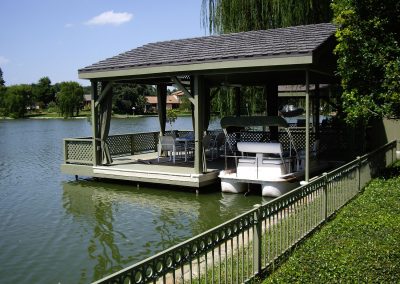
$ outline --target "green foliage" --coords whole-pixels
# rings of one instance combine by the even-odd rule
[[[4,109],[3,111],[5,116],[9,116],[13,118],[19,118],[23,117],[27,111],[27,107],[31,105],[32,90],[31,86],[27,85],[14,85],[6,88],[2,101]]]
[[[264,91],[262,87],[241,87],[241,100],[240,111],[242,115],[250,115],[263,113],[265,110],[266,103],[265,105]],[[221,117],[231,115],[235,115],[236,109],[236,105],[234,91],[232,88],[213,88],[211,91],[212,102],[211,105],[211,111],[215,113],[219,113]]]
[[[263,283],[397,283],[400,272],[398,261],[400,254],[399,244],[400,240],[400,179],[400,162],[397,165],[389,169],[379,178],[372,181],[366,188],[364,193],[339,212],[335,219],[322,228],[319,232],[309,239],[294,253],[295,254]]]
[[[1,87],[5,86],[5,82],[3,76],[3,72],[1,68],[0,69],[0,87]]]
[[[56,98],[59,109],[62,116],[66,117],[70,117],[74,116],[74,111],[78,115],[83,102],[83,88],[79,83],[75,82],[62,82],[60,85],[60,90],[57,94]]]
[[[42,77],[38,82],[37,84],[32,84],[32,89],[34,102],[41,103],[45,106],[47,106],[50,102],[55,100],[55,93],[54,89],[51,84],[51,80],[47,77]]]
[[[113,86],[113,109],[114,113],[123,114],[128,114],[132,113],[134,106],[135,110],[135,114],[142,114],[145,108],[146,102],[145,96],[153,95],[155,91],[153,87],[145,85],[141,85],[128,83],[129,84],[117,84]]]
[[[188,97],[184,95],[185,96],[181,96],[181,103],[179,107],[180,110],[183,111],[190,111],[191,109],[191,105],[192,105]]]
[[[48,114],[49,113],[60,113],[60,110],[56,103],[53,101],[49,103],[47,107]]]
[[[368,119],[373,116],[400,117],[400,16],[400,5],[397,0],[379,1],[363,0],[359,1],[343,0],[334,0],[332,6],[334,13],[334,20],[338,27],[336,35],[338,43],[335,51],[338,56],[338,71],[343,89],[343,107],[349,122],[354,122]]]
[[[173,124],[176,120],[178,116],[178,110],[174,109],[167,109],[166,117],[169,124],[170,124],[172,130],[172,128]]]
[[[208,27],[209,33],[225,33],[274,28],[325,22],[329,22],[331,19],[330,0],[233,0],[203,0],[202,5],[202,10],[203,26]]]

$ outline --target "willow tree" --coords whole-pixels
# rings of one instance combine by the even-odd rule
[[[332,15],[330,7],[331,0],[203,0],[202,5],[202,12],[203,26],[208,29],[210,33],[226,33],[284,27],[307,24],[311,24],[331,21]]]
[[[219,34],[255,30],[259,30],[325,22],[331,22],[332,14],[330,7],[331,0],[203,0],[202,5],[202,13],[203,27],[207,29],[212,34]],[[263,90],[260,88],[243,87],[241,91],[245,95],[241,108],[248,114],[259,113],[263,111],[261,107],[264,103]],[[230,96],[234,93],[219,89],[213,91],[218,94],[214,96],[213,103],[217,106],[212,110],[220,111],[221,115],[232,114],[234,107],[231,103],[235,100]]]

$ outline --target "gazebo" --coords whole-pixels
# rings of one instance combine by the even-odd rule
[[[284,28],[236,33],[150,43],[83,68],[79,70],[79,78],[91,80],[92,91],[91,95],[93,134],[92,140],[93,167],[110,164],[112,160],[107,144],[111,116],[112,84],[123,82],[156,85],[159,107],[160,134],[164,136],[166,121],[166,98],[168,86],[174,85],[186,95],[192,104],[195,142],[193,172],[198,175],[203,175],[202,144],[203,131],[207,130],[210,114],[210,89],[219,86],[229,86],[234,88],[237,105],[240,105],[241,95],[240,86],[263,86],[266,100],[265,104],[267,115],[278,115],[278,85],[304,85],[306,101],[306,125],[310,124],[310,84],[315,86],[314,95],[318,98],[318,85],[337,83],[334,73],[336,66],[336,59],[333,53],[336,27],[330,23],[322,23]],[[305,181],[309,180],[309,163],[310,129],[306,127]],[[62,166],[65,173],[82,174],[82,170],[67,162]],[[83,174],[91,172],[86,169]],[[201,182],[196,185],[202,186]]]

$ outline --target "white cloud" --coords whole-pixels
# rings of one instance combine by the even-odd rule
[[[105,25],[109,24],[117,26],[130,21],[133,17],[133,15],[129,13],[125,12],[121,13],[116,13],[113,11],[108,11],[94,17],[85,23],[88,25]]]
[[[10,62],[11,61],[3,56],[0,56],[0,65],[4,65]]]
[[[66,28],[70,28],[74,26],[72,25],[74,24],[68,23],[67,24],[66,23],[64,27]]]

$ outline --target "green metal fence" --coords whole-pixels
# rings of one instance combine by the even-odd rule
[[[395,161],[396,140],[372,152],[357,159],[341,167],[323,175],[306,185],[300,187],[262,206],[258,206],[244,214],[147,259],[100,280],[94,283],[184,283],[188,282],[207,283],[235,283],[251,281],[261,273],[273,270],[276,266],[298,242],[302,240],[322,224],[339,209],[358,194],[363,187],[381,170]]]

